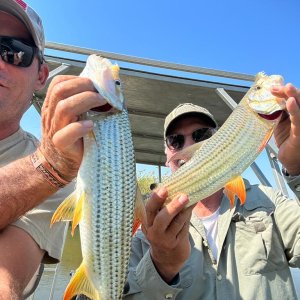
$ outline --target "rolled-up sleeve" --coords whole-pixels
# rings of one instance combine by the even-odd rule
[[[300,176],[285,176],[286,181],[290,188],[294,193],[298,199],[298,203],[300,206]]]
[[[290,266],[300,268],[300,210],[299,199],[292,200],[286,197],[279,191],[273,195],[276,208],[274,212],[274,216],[277,227],[282,239],[284,246],[286,257]],[[300,177],[296,179],[300,181]]]

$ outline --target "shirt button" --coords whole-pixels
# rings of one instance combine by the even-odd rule
[[[165,299],[172,299],[173,298],[173,294],[169,293],[165,295]]]
[[[217,274],[217,278],[220,282],[222,279],[222,275],[221,274]]]
[[[295,186],[296,191],[299,192],[300,192],[300,184],[299,184]]]

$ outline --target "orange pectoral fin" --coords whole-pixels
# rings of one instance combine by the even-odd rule
[[[72,228],[71,232],[73,236],[74,235],[74,231],[81,219],[82,215],[82,209],[85,198],[85,193],[83,192],[78,199],[78,195],[76,191],[75,191],[71,194],[62,202],[54,213],[51,220],[50,225],[51,227],[55,222],[62,221],[72,221]]]
[[[230,207],[232,208],[234,205],[234,199],[235,195],[238,197],[242,205],[245,203],[246,199],[246,191],[244,181],[242,177],[240,176],[238,176],[226,184],[224,188],[225,188],[224,192],[228,198],[230,202]]]
[[[230,203],[230,208],[233,208],[234,204],[235,197],[235,193],[231,191],[225,187],[224,192],[224,193],[227,197]]]
[[[142,223],[146,221],[146,215],[145,204],[143,198],[143,196],[137,184],[136,191],[135,211],[134,216],[133,227],[132,232],[132,236],[134,235]]]
[[[132,231],[132,235],[133,237],[141,225],[141,221],[138,219],[134,219]]]
[[[274,130],[270,130],[265,137],[260,146],[258,150],[258,152],[261,152],[266,146],[270,139],[272,135]]]
[[[55,222],[64,221],[71,221],[73,218],[74,213],[77,201],[77,198],[76,191],[75,191],[67,197],[58,207],[54,213],[51,220],[50,225],[51,227]]]
[[[72,228],[71,233],[73,237],[74,233],[74,232],[80,221],[82,217],[83,206],[86,198],[86,194],[83,192],[80,197],[78,201],[77,202],[74,212],[72,223]]]

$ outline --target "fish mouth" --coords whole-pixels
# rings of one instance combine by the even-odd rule
[[[100,112],[107,112],[111,110],[113,108],[112,105],[111,105],[108,103],[105,104],[101,106],[96,107],[91,109],[91,111]]]
[[[267,120],[274,120],[280,117],[283,111],[284,110],[280,110],[276,111],[274,113],[268,114],[264,114],[258,113],[259,116]]]

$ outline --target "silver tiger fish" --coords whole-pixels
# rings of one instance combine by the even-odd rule
[[[169,161],[176,160],[183,162],[181,167],[169,177],[157,186],[164,187],[168,190],[168,197],[166,204],[174,198],[177,194],[182,193],[189,195],[189,206],[208,197],[222,188],[228,197],[232,208],[234,204],[235,196],[239,198],[242,204],[246,201],[246,193],[244,183],[241,175],[246,169],[252,163],[265,147],[273,133],[274,129],[280,120],[281,114],[285,107],[285,100],[272,95],[270,88],[275,85],[283,85],[283,78],[278,75],[274,75],[268,76],[261,72],[257,74],[256,79],[253,85],[245,95],[241,101],[221,127],[212,137],[202,142],[193,145],[175,154]]]
[[[126,278],[130,252],[132,232],[137,229],[133,226],[134,220],[136,192],[136,180],[134,151],[128,114],[124,102],[121,83],[119,76],[119,66],[111,64],[109,60],[96,55],[92,55],[88,58],[86,66],[80,76],[90,78],[98,92],[109,102],[105,107],[110,108],[108,112],[95,113],[91,112],[87,113],[87,118],[92,118],[94,122],[94,127],[91,133],[84,137],[84,154],[77,178],[76,189],[58,208],[52,219],[52,223],[62,220],[72,220],[72,234],[79,223],[82,253],[83,261],[72,278],[64,294],[64,299],[68,300],[78,294],[84,294],[92,299],[101,300],[121,299]]]

